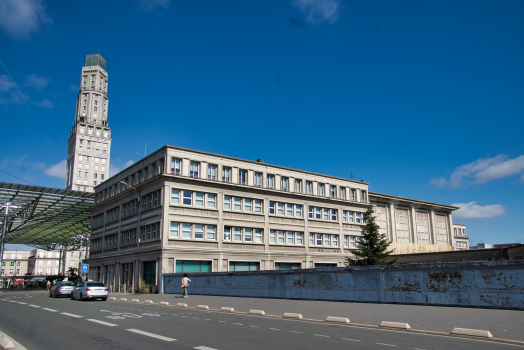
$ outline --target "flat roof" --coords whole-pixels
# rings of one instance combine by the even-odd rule
[[[68,242],[72,237],[89,233],[91,225],[90,207],[94,205],[94,193],[18,184],[6,183],[0,183],[0,207],[5,208],[5,202],[11,202],[13,208],[8,214],[7,227],[5,243],[35,245],[59,244]],[[3,224],[5,217],[5,209],[0,211],[0,220]]]
[[[438,206],[448,208],[446,209],[456,210],[460,209],[459,207],[443,204],[425,201],[420,200],[411,198],[404,197],[380,193],[369,191],[369,196],[383,197],[385,198],[396,199],[400,201],[406,201],[415,202],[426,205],[434,206]]]

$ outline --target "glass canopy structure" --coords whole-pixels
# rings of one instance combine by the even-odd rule
[[[1,223],[0,230],[5,234],[2,238],[2,243],[23,244],[34,246],[42,246],[58,244],[72,245],[77,238],[78,242],[88,236],[91,226],[91,216],[90,209],[94,204],[94,193],[83,192],[35,186],[7,183],[0,183],[0,219]]]

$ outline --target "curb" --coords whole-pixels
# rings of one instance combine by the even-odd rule
[[[380,327],[398,328],[405,329],[409,329],[411,328],[408,323],[397,322],[383,321],[382,321],[380,325]]]
[[[302,314],[294,313],[284,313],[282,317],[288,318],[292,318],[303,319],[303,318]]]
[[[350,320],[348,318],[336,317],[328,316],[325,321],[328,322],[346,323],[346,324],[350,323]]]
[[[483,330],[468,329],[455,327],[452,331],[451,334],[455,334],[472,336],[489,338],[493,338],[493,336],[489,331]]]
[[[15,349],[15,347],[12,341],[4,337],[0,337],[0,347],[4,349]]]
[[[228,307],[223,307],[219,310],[221,311],[228,312],[233,312],[235,311],[234,308]]]
[[[255,314],[262,315],[262,316],[266,315],[264,311],[262,310],[256,310],[252,309],[251,311],[250,309],[248,313],[251,314]]]

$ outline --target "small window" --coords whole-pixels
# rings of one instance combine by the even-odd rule
[[[206,236],[207,240],[215,240],[215,234],[216,234],[215,230],[215,226],[213,225],[206,225]]]
[[[172,189],[171,192],[171,204],[180,204],[180,191],[177,189]]]
[[[325,196],[324,185],[325,184],[318,184],[318,196]]]
[[[191,238],[191,224],[189,223],[183,223],[182,226],[182,238]]]
[[[274,175],[269,175],[268,173],[267,178],[267,187],[271,189],[272,189],[276,188],[274,186],[274,179],[275,181]]]
[[[252,199],[245,198],[244,201],[244,211],[249,212],[253,211],[252,210]]]
[[[262,243],[263,241],[262,229],[255,229],[255,243]]]
[[[191,161],[190,166],[190,177],[193,177],[198,178],[199,176],[199,170],[200,164],[199,162]]]
[[[262,173],[258,172],[255,172],[254,179],[254,185],[257,187],[261,187],[262,185]]]
[[[311,181],[306,181],[306,194],[310,194],[314,193],[312,191],[313,185]]]
[[[190,191],[183,191],[183,204],[186,205],[192,205],[192,192]]]
[[[298,179],[295,179],[295,187],[294,189],[296,193],[302,193],[302,180]]]
[[[275,214],[275,203],[274,201],[270,201],[269,210],[269,214]]]
[[[290,190],[289,189],[289,178],[287,177],[282,177],[281,180],[281,190],[286,191]]]
[[[207,204],[206,204],[208,208],[216,208],[216,195],[214,194],[207,194]]]
[[[238,182],[239,184],[246,185],[247,183],[247,170],[245,170],[239,169],[239,175]]]
[[[224,241],[231,241],[231,227],[224,227]]]
[[[238,211],[242,210],[242,198],[238,197],[233,197],[233,209]]]
[[[200,207],[204,207],[204,193],[198,192],[196,192],[194,193],[195,197],[195,206]]]
[[[204,225],[200,224],[195,224],[194,227],[194,238],[197,239],[203,239],[203,229]]]
[[[217,178],[217,167],[218,166],[209,164],[208,167],[208,179],[212,180],[216,180]]]
[[[171,174],[178,175],[180,175],[181,171],[181,159],[175,158],[171,158]]]
[[[242,231],[240,227],[233,227],[233,240],[236,241],[242,241]]]
[[[254,201],[254,212],[257,213],[262,213],[262,200],[256,199]]]
[[[223,182],[231,182],[231,168],[229,167],[224,167],[223,166],[222,171]]]

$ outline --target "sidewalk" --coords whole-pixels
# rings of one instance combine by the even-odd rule
[[[281,316],[284,312],[299,313],[305,318],[325,320],[327,316],[348,317],[352,323],[372,325],[378,325],[383,321],[406,322],[414,329],[445,332],[451,332],[454,327],[488,330],[497,338],[524,341],[524,312],[515,310],[476,309],[472,308],[446,307],[392,304],[353,303],[347,302],[309,301],[280,299],[251,298],[192,295],[185,299],[179,294],[132,294],[114,293],[111,295],[117,298],[138,299],[142,302],[146,300],[151,300],[155,303],[166,301],[173,305],[182,302],[191,307],[199,305],[208,305],[210,309],[219,309],[223,307],[232,307],[237,311],[247,312],[251,309],[263,310],[269,315],[276,315]]]

